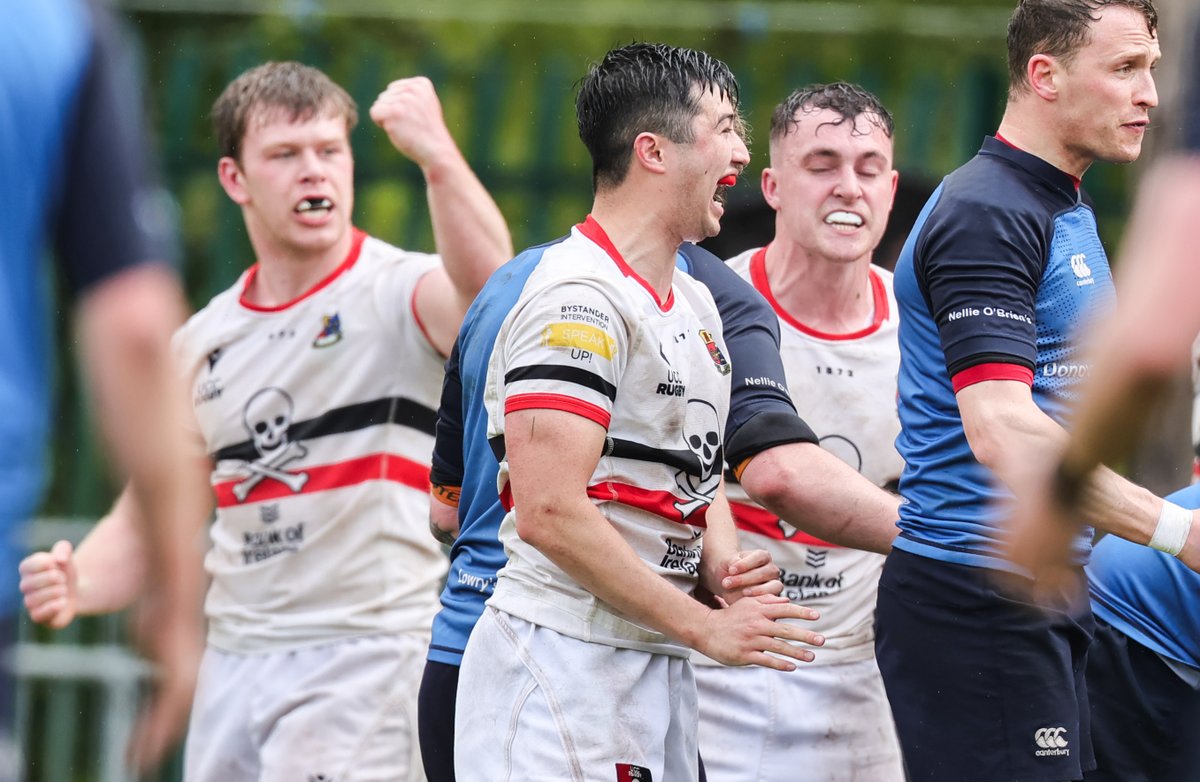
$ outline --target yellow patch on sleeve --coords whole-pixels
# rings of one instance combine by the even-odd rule
[[[560,322],[547,325],[542,333],[541,344],[546,347],[563,348],[581,350],[612,361],[616,348],[616,341],[603,330],[595,326],[574,322]]]

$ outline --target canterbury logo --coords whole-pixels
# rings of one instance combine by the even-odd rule
[[[1071,256],[1070,263],[1073,273],[1079,278],[1089,277],[1092,273],[1090,268],[1086,262],[1086,254],[1081,253]]]
[[[1035,741],[1038,746],[1044,749],[1060,749],[1068,746],[1068,741],[1062,736],[1066,731],[1066,727],[1051,727],[1038,729],[1035,733]]]

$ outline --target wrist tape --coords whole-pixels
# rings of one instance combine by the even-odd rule
[[[1152,548],[1176,557],[1183,548],[1189,534],[1193,521],[1193,515],[1191,511],[1169,501],[1164,501],[1156,528],[1148,545]]]

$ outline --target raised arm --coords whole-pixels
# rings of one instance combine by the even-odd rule
[[[500,210],[467,163],[444,122],[441,105],[432,83],[423,76],[392,81],[371,108],[371,118],[384,129],[395,147],[421,167],[427,184],[427,195],[437,249],[444,267],[427,274],[416,291],[415,309],[433,344],[442,354],[447,356],[469,305],[493,271],[513,256],[511,237]]]

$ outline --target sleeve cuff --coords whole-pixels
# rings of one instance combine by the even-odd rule
[[[970,386],[982,382],[996,380],[1008,380],[1022,382],[1029,386],[1033,385],[1033,370],[1022,365],[1006,363],[984,363],[967,368],[953,375],[951,380],[954,392],[957,393]]]

